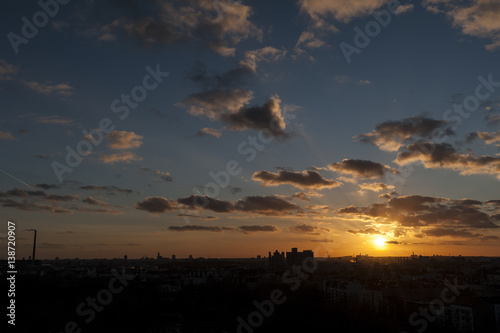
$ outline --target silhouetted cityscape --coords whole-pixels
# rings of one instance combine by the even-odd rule
[[[330,258],[314,258],[313,251],[293,249],[287,252],[275,250],[267,256],[258,256],[254,258],[229,259],[163,257],[159,252],[155,258],[129,259],[125,254],[123,258],[84,260],[80,259],[18,260],[17,291],[18,312],[29,317],[17,322],[27,331],[64,332],[65,328],[95,332],[278,332],[290,331],[331,332],[500,332],[500,258],[484,257],[441,256],[375,257],[364,255]]]

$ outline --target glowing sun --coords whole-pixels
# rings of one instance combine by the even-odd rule
[[[380,236],[381,237],[377,237],[374,241],[374,244],[379,247],[381,247],[385,246],[385,242],[386,242],[385,238]]]

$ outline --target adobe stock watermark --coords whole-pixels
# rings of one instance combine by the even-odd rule
[[[104,135],[109,133],[116,128],[111,119],[107,118],[102,118],[99,122],[99,128],[88,130],[86,129],[82,130],[83,139],[78,142],[75,149],[68,145],[65,148],[67,153],[65,157],[65,164],[55,161],[51,163],[54,172],[60,182],[63,182],[63,174],[73,172],[73,169],[79,166],[82,162],[83,158],[91,154],[94,148],[100,145],[104,139]],[[148,74],[143,77],[142,84],[136,86],[132,88],[130,94],[121,93],[120,99],[116,99],[111,103],[110,108],[113,113],[119,114],[119,119],[124,120],[130,115],[130,109],[134,109],[147,98],[149,92],[157,88],[170,73],[166,72],[161,72],[159,63],[154,69],[148,66],[145,69]]]
[[[473,93],[464,98],[461,104],[454,103],[452,107],[443,113],[442,120],[450,124],[453,130],[457,130],[462,124],[464,119],[466,119],[479,108],[480,104],[488,99],[500,85],[500,81],[494,81],[491,72],[486,78],[481,75],[476,78],[479,82]],[[443,128],[437,128],[431,133],[430,142],[422,142],[420,141],[415,143],[419,150],[412,151],[412,154],[418,154],[422,153],[426,155],[431,155],[435,150],[436,146],[428,143],[438,144],[445,143],[448,139],[448,135]],[[386,180],[388,185],[394,185],[397,183],[402,183],[415,172],[414,164],[419,161],[409,160],[413,162],[398,167],[399,174],[386,174]]]
[[[114,268],[112,271],[113,276],[109,281],[107,287],[98,291],[95,297],[87,297],[85,301],[79,304],[76,308],[76,313],[83,318],[85,324],[89,324],[96,319],[96,312],[99,313],[103,311],[105,306],[109,305],[112,301],[114,296],[122,292],[126,286],[128,286],[128,281],[133,280],[133,278],[128,278],[124,275],[120,275]],[[59,333],[81,333],[83,330],[77,322],[73,321],[70,321],[65,324],[64,331]]]
[[[40,29],[44,27],[48,24],[50,18],[54,18],[59,13],[60,5],[67,5],[71,0],[39,0],[37,3],[41,10],[34,13],[30,21],[26,16],[21,17],[22,24],[20,34],[17,34],[13,32],[8,32],[7,37],[16,55],[19,51],[19,46],[22,44],[28,44],[30,40],[36,37]]]
[[[409,323],[411,326],[416,328],[418,333],[423,333],[427,328],[429,322],[434,322],[441,313],[445,308],[446,304],[450,304],[455,302],[456,298],[461,294],[460,290],[465,290],[466,286],[458,284],[458,280],[456,277],[453,285],[447,280],[443,281],[446,286],[441,292],[440,299],[435,299],[430,302],[427,308],[420,307],[418,311],[410,315],[409,319]],[[408,333],[407,331],[403,331],[400,333]]]
[[[256,300],[253,301],[256,311],[249,313],[245,321],[240,315],[236,319],[238,323],[237,333],[252,333],[264,323],[265,319],[270,317],[275,312],[275,306],[283,304],[287,299],[283,290],[279,289],[273,289],[269,295],[269,299],[259,302]],[[318,268],[318,263],[316,259],[311,257],[308,257],[303,260],[300,266],[295,264],[291,268],[284,272],[281,278],[282,282],[288,285],[290,291],[296,291],[301,285],[303,281],[309,278],[310,274],[314,273]]]
[[[355,34],[352,45],[346,42],[341,42],[339,46],[348,64],[352,63],[352,54],[360,54],[362,50],[368,46],[373,38],[377,37],[381,33],[382,29],[387,27],[391,23],[393,15],[396,15],[397,9],[400,4],[400,0],[390,0],[387,4],[387,11],[386,9],[370,12],[374,19],[365,24],[364,31],[360,28],[358,26],[354,27]]]

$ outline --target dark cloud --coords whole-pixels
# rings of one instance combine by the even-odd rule
[[[243,189],[239,187],[231,186],[230,187],[231,194],[233,194],[234,195],[243,191]]]
[[[115,186],[109,186],[91,185],[87,185],[85,186],[81,186],[80,189],[92,191],[105,191],[113,193],[114,192],[124,193],[128,194],[133,193],[133,191],[129,189],[120,188]]]
[[[59,214],[71,214],[75,213],[72,210],[61,207],[54,205],[45,205],[33,202],[30,202],[24,199],[23,202],[18,202],[14,200],[10,199],[0,199],[3,207],[16,208],[20,210],[36,212],[43,212]]]
[[[186,77],[192,81],[199,84],[207,90],[212,89],[230,89],[236,86],[246,86],[255,73],[249,66],[239,64],[236,68],[232,68],[225,72],[221,73],[215,73],[209,74],[206,65],[199,61],[198,60],[192,70],[186,73]]]
[[[500,180],[500,157],[488,156],[482,156],[476,157],[472,155],[459,153],[453,146],[447,143],[435,144],[437,143],[419,141],[406,147],[404,151],[398,153],[395,162],[401,165],[410,164],[416,162],[421,162],[426,168],[437,169],[449,169],[459,171],[461,175],[480,174],[492,175]]]
[[[380,232],[380,231],[373,228],[368,228],[366,229],[361,229],[356,231],[354,230],[348,230],[347,232],[354,234],[364,234],[371,235],[378,234],[382,235],[385,233]]]
[[[162,197],[148,197],[143,201],[136,204],[136,209],[145,210],[154,213],[161,213],[170,211],[174,209],[179,205],[195,210],[209,210],[218,213],[244,213],[253,214],[272,215],[276,216],[289,214],[300,211],[300,207],[280,197],[274,196],[253,196],[238,200],[234,202],[217,199],[208,196],[190,195],[192,196],[177,199],[175,202]]]
[[[280,105],[282,100],[276,95],[269,98],[262,106],[244,107],[241,108],[235,112],[229,113],[225,113],[220,116],[220,120],[226,123],[229,129],[235,131],[240,131],[250,129],[263,130],[267,130],[267,134],[270,134],[276,137],[280,137],[284,139],[288,138],[292,135],[285,132],[286,126]]]
[[[403,146],[419,139],[431,139],[434,135],[438,137],[443,134],[450,135],[454,134],[447,122],[419,116],[415,116],[398,121],[389,121],[377,124],[375,130],[369,133],[356,136],[353,139],[358,142],[369,143],[374,145],[385,151],[398,151]]]
[[[440,198],[416,195],[412,195],[410,196],[404,196],[396,198],[389,199],[389,205],[394,208],[399,210],[410,211],[419,211],[428,209],[430,207],[426,204],[432,203],[441,202],[446,199]]]
[[[121,5],[109,8],[105,4],[98,2],[87,8],[88,15],[76,14],[72,21],[79,18],[78,25],[81,34],[89,37],[93,37],[103,42],[111,42],[124,35],[136,40],[145,48],[151,48],[158,45],[191,40],[203,42],[208,48],[224,56],[235,56],[235,46],[242,41],[252,37],[260,38],[263,32],[251,22],[252,7],[226,0],[215,1],[195,0],[188,1],[174,0],[169,2],[153,1],[138,1],[132,6],[125,7]],[[108,24],[89,22],[87,17],[101,17],[100,11],[112,11],[122,15]]]
[[[184,213],[176,215],[179,217],[185,217],[201,219],[206,220],[212,220],[217,219],[217,217],[211,216],[203,216],[192,214],[187,214]]]
[[[479,239],[484,241],[489,240],[499,240],[500,238],[494,235],[484,236],[480,234],[471,232],[465,229],[456,229],[436,228],[425,230],[423,232],[426,236],[435,237],[447,237],[456,238],[475,239]]]
[[[300,200],[309,202],[311,199],[311,198],[307,193],[301,192],[299,192],[292,195],[292,198],[295,198]]]
[[[486,121],[487,121],[489,125],[499,125],[500,123],[500,114],[490,114],[486,116]]]
[[[264,47],[264,48],[246,52],[244,57],[236,67],[219,74],[208,74],[205,66],[198,62],[194,69],[188,74],[188,78],[202,86],[204,91],[192,94],[176,105],[186,108],[191,115],[208,118],[215,121],[226,123],[226,128],[232,131],[252,130],[267,130],[267,134],[284,139],[290,138],[291,134],[286,132],[286,125],[281,107],[281,101],[277,95],[271,96],[263,105],[249,106],[250,102],[253,98],[253,92],[247,88],[249,79],[255,76],[258,62],[264,61],[269,62],[283,58],[286,52],[272,47]],[[209,128],[205,128],[196,135],[212,135],[216,137],[221,137],[220,131]]]
[[[0,191],[0,197],[20,197],[24,198],[33,197],[44,197],[47,195],[46,192],[42,191],[28,191],[21,189],[17,188],[5,191]]]
[[[47,193],[43,191],[27,191],[19,188],[15,188],[7,191],[0,191],[0,197],[6,198],[11,197],[30,198],[35,200],[56,201],[74,201],[78,200],[78,196],[74,195],[59,195]],[[46,186],[49,187],[51,186]]]
[[[256,225],[250,225],[248,226],[240,226],[239,229],[246,233],[255,232],[273,232],[278,231],[278,228],[276,226],[268,225],[262,225],[264,226]]]
[[[177,199],[177,203],[185,205],[191,208],[195,209],[199,208],[213,211],[219,213],[228,213],[234,211],[234,204],[231,202],[213,198],[206,196],[190,195],[192,196]]]
[[[43,199],[43,200],[54,201],[63,201],[68,202],[72,201],[76,201],[80,198],[76,195],[65,195],[47,194]]]
[[[321,233],[319,232],[329,231],[328,229],[324,228],[317,227],[305,224],[301,224],[303,225],[298,225],[290,227],[290,231],[295,233],[299,233],[314,234],[318,235]]]
[[[174,210],[176,205],[175,206],[175,202],[170,201],[165,198],[161,197],[147,197],[141,202],[137,202],[135,206],[136,209],[147,211],[151,213],[162,213]]]
[[[183,232],[188,231],[202,231],[215,232],[234,231],[238,231],[243,233],[262,232],[275,232],[279,230],[277,227],[270,225],[264,225],[262,226],[258,225],[254,225],[235,227],[206,226],[190,225],[186,225],[184,226],[170,226],[167,230]]]
[[[387,244],[398,245],[403,244],[397,241],[386,241],[385,243]]]
[[[49,160],[54,158],[60,155],[61,154],[35,154],[35,155],[38,159]]]
[[[294,172],[281,170],[276,173],[265,171],[259,171],[254,173],[252,177],[253,180],[260,181],[262,186],[276,186],[286,184],[294,186],[301,189],[313,189],[332,188],[340,186],[340,183],[334,180],[325,179],[316,171],[307,170],[302,172]]]
[[[384,165],[380,163],[367,160],[351,159],[345,159],[341,162],[333,163],[328,165],[328,168],[338,173],[352,176],[356,178],[365,178],[370,179],[383,177],[386,172],[397,173],[396,170]]]
[[[169,225],[168,230],[173,231],[183,232],[188,231],[199,231],[218,232],[227,231],[231,230],[235,231],[235,228],[229,227],[206,226],[190,225],[186,225],[184,226],[170,226]]]
[[[376,219],[378,223],[395,223],[401,226],[414,228],[432,226],[449,227],[467,229],[491,229],[500,228],[495,222],[494,214],[488,214],[487,211],[479,201],[468,199],[460,200],[414,195],[391,198],[388,203],[382,204],[375,203],[367,207],[359,207],[351,206],[344,208],[338,210],[338,213],[355,215],[359,218]]]
[[[340,214],[359,214],[361,213],[361,209],[351,205],[347,207],[338,209],[337,212]]]
[[[108,204],[106,202],[92,198],[91,196],[90,196],[83,199],[82,202],[87,203],[90,205],[108,206]]]

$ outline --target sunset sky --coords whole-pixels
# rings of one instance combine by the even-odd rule
[[[434,0],[412,1],[362,0],[237,1],[229,0],[47,1],[46,13],[36,1],[10,1],[0,4],[1,47],[0,52],[0,143],[3,158],[0,167],[0,208],[2,245],[6,244],[7,220],[17,222],[17,258],[30,256],[33,233],[24,229],[38,229],[37,258],[70,258],[155,257],[157,252],[166,257],[252,257],[295,247],[313,250],[316,256],[342,256],[362,253],[376,256],[441,255],[500,255],[500,2],[493,0]]]

